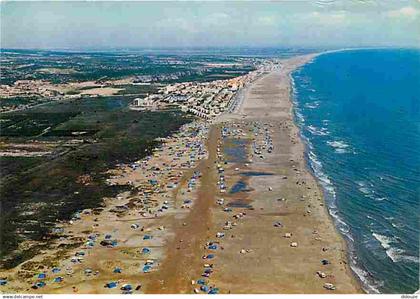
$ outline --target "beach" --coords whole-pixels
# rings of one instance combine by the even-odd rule
[[[419,138],[418,123],[419,115],[413,105],[413,99],[417,99],[420,90],[415,82],[419,81],[419,50],[356,49],[330,53],[318,57],[292,74],[294,112],[296,121],[307,149],[307,163],[325,192],[324,197],[337,228],[346,241],[351,267],[367,293],[415,293],[418,289],[418,237],[418,192]],[[401,127],[405,128],[403,134],[394,134]],[[393,61],[385,66],[381,62],[386,60]],[[410,65],[405,69],[400,69],[400,65]],[[405,90],[401,95],[398,90]]]
[[[184,126],[179,132],[164,140],[162,146],[147,158],[109,171],[109,185],[130,184],[133,190],[105,200],[103,207],[81,211],[70,223],[60,223],[61,237],[37,256],[13,269],[0,272],[0,277],[7,277],[8,284],[0,290],[7,293],[200,293],[362,293],[361,289],[347,263],[346,245],[334,226],[323,199],[322,191],[307,166],[304,153],[305,149],[293,120],[290,77],[292,71],[313,59],[316,55],[306,55],[283,60],[280,69],[266,74],[249,84],[235,109],[213,121],[198,120]]]

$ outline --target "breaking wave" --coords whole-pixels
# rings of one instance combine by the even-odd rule
[[[327,141],[327,144],[334,148],[344,149],[349,147],[349,145],[342,141]]]
[[[337,141],[327,141],[327,143],[330,147],[334,148],[335,152],[338,153],[342,154],[345,153],[349,153],[350,151],[350,146],[343,141],[335,140]]]
[[[312,125],[308,125],[310,126],[307,126],[307,129],[311,134],[321,136],[325,136],[329,135],[327,128],[321,127],[323,128],[318,128]]]
[[[382,201],[387,200],[387,197],[378,195],[376,191],[375,192],[375,187],[372,183],[368,183],[364,181],[357,181],[358,189],[365,197],[378,201]]]
[[[385,251],[386,255],[395,263],[405,261],[419,263],[419,261],[417,257],[403,254],[406,252],[404,250],[395,246],[396,245],[392,246],[394,244],[398,242],[393,238],[389,236],[382,235],[378,233],[372,233],[372,236],[379,242],[381,246]]]
[[[316,101],[311,103],[307,103],[303,106],[306,108],[311,109],[315,109],[319,107],[320,101]]]

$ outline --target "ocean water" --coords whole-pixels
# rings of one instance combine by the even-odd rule
[[[344,235],[349,247],[351,268],[361,280],[365,290],[372,293],[411,293],[419,290],[419,271],[420,133],[420,50],[396,49],[379,50],[353,50],[324,54],[292,73],[293,97],[295,104],[295,118],[301,128],[302,137],[306,142],[308,164],[323,186],[330,212],[340,232]]]

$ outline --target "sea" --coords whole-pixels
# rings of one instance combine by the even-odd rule
[[[326,53],[291,73],[295,120],[301,128],[302,139],[306,142],[306,156],[308,164],[324,190],[329,212],[348,245],[350,265],[367,293],[414,293],[419,289],[420,179],[420,49],[360,49]]]

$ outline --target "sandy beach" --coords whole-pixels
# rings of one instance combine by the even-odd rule
[[[0,277],[6,277],[8,282],[0,291],[7,293],[244,293],[362,293],[361,288],[348,267],[344,240],[337,232],[325,206],[321,189],[307,168],[304,156],[305,149],[293,120],[290,96],[290,72],[313,59],[316,55],[305,55],[282,61],[282,68],[262,76],[247,87],[239,104],[234,111],[211,122],[198,120],[183,127],[180,132],[169,138],[149,157],[110,171],[109,184],[132,184],[133,190],[105,200],[104,207],[83,211],[75,216],[72,222],[58,224],[62,237],[39,255],[11,270],[0,272]]]

